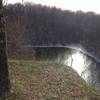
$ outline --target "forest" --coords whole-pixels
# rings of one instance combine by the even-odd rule
[[[100,34],[100,15],[93,12],[89,12],[85,13],[81,11],[74,12],[67,10],[61,10],[60,8],[43,6],[38,4],[39,5],[28,3],[22,5],[19,3],[12,5],[10,4],[6,6],[5,7],[5,18],[7,23],[6,24],[7,39],[8,51],[8,57],[13,58],[19,57],[19,58],[27,56],[27,57],[31,58],[32,54],[34,55],[33,51],[35,51],[31,48],[24,48],[27,47],[29,45],[33,45],[31,46],[38,45],[42,45],[40,46],[47,45],[70,45],[72,44],[77,45],[81,45],[89,52],[99,58],[100,58],[100,52],[99,54],[100,44],[100,38],[99,40]]]
[[[75,12],[54,7],[45,6],[38,4],[24,3],[20,4],[20,3],[4,5],[3,0],[0,0],[0,100],[75,100],[100,100],[100,62],[98,59],[100,58],[99,48],[99,44],[100,40],[99,41],[100,21],[100,15],[93,12],[87,12],[87,13],[80,11]],[[86,52],[83,52],[77,49],[69,48],[69,46],[82,47],[84,51],[86,50]],[[38,59],[34,59],[35,56]]]

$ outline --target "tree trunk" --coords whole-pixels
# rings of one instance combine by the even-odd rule
[[[5,27],[4,23],[5,25],[4,20],[3,11],[3,7],[2,0],[0,0],[0,95],[4,94],[4,93],[9,91],[10,87],[9,75],[8,70],[7,58],[6,47],[6,40],[5,31]]]

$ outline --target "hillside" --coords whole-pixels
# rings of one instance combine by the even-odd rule
[[[100,55],[99,53],[100,45],[99,47],[100,42],[100,38],[99,40],[100,34],[100,15],[90,12],[85,13],[81,11],[74,12],[67,10],[64,11],[60,9],[53,7],[48,7],[40,5],[33,4],[27,3],[24,5],[22,5],[18,3],[18,4],[11,5],[11,4],[6,6],[5,15],[6,17],[7,15],[6,31],[7,33],[8,57],[13,58],[26,58],[30,57],[29,58],[33,57],[32,54],[33,48],[25,48],[25,46],[30,45],[67,45],[80,44],[84,48],[90,53],[91,53],[100,59]],[[26,51],[26,55],[25,53]]]
[[[11,83],[12,89],[10,94],[7,94],[6,99],[1,98],[0,100],[100,100],[100,95],[93,89],[86,85],[86,84],[73,69],[67,66],[60,64],[48,61],[26,61],[20,60],[22,61],[16,60],[10,60],[9,63],[9,67]]]

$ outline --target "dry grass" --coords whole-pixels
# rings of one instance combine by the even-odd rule
[[[11,83],[12,86],[11,93],[7,94],[7,99],[4,100],[100,100],[100,95],[95,90],[88,87],[85,83],[72,68],[69,67],[61,64],[45,61],[24,61],[12,60],[10,61],[9,62],[9,67]],[[2,98],[1,100],[3,100]]]

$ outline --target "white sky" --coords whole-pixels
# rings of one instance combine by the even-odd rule
[[[24,2],[29,1],[33,1],[35,3],[39,3],[44,5],[55,6],[60,8],[74,11],[81,10],[86,12],[89,11],[93,11],[100,14],[100,0],[24,0]],[[9,4],[10,3],[22,2],[22,0],[7,0]]]

